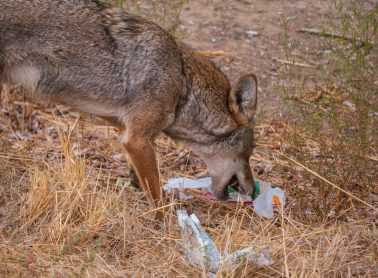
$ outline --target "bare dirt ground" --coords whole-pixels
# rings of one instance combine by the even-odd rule
[[[184,41],[200,50],[222,50],[226,53],[225,57],[214,59],[217,64],[221,66],[222,70],[230,77],[231,81],[236,79],[241,72],[253,72],[258,75],[260,82],[260,111],[264,111],[271,118],[277,117],[281,118],[285,109],[282,97],[274,87],[277,83],[277,75],[283,65],[274,59],[285,59],[284,35],[285,35],[284,21],[287,20],[298,29],[322,26],[327,23],[332,15],[331,11],[332,1],[242,1],[189,1],[184,7],[181,18],[182,24],[180,30],[184,32]],[[304,52],[291,53],[301,58],[305,58],[306,48],[315,46],[318,42],[316,37],[301,34],[291,30],[291,39],[301,41],[299,46]],[[258,35],[253,35],[248,31],[256,31]]]
[[[0,108],[0,277],[204,277],[203,272],[187,263],[181,251],[181,240],[177,228],[168,222],[155,222],[148,213],[148,206],[141,193],[129,186],[128,163],[116,130],[100,120],[80,115],[61,107],[43,108],[3,93]],[[324,26],[332,16],[331,1],[299,1],[245,0],[236,1],[206,0],[187,0],[183,8],[177,35],[199,50],[224,51],[225,55],[213,59],[233,81],[242,72],[255,72],[260,79],[259,114],[256,128],[257,148],[250,161],[256,178],[269,181],[286,190],[287,202],[284,210],[271,220],[260,218],[250,207],[232,205],[214,201],[193,200],[184,202],[175,199],[176,205],[195,212],[212,238],[223,252],[227,245],[231,252],[251,245],[270,248],[274,264],[260,269],[243,265],[235,269],[217,273],[219,277],[376,277],[378,273],[376,214],[364,210],[358,213],[361,206],[348,200],[352,207],[342,211],[326,210],[319,204],[317,179],[304,175],[304,171],[281,154],[281,147],[286,143],[282,134],[287,132],[288,106],[276,86],[281,80],[284,66],[275,59],[285,59],[286,53],[283,41],[285,33],[285,20],[290,26],[290,36],[299,46],[289,54],[298,61],[311,64],[315,62],[306,54],[320,42],[316,36],[297,33],[295,29]],[[202,177],[207,175],[206,165],[183,146],[163,136],[158,139],[156,148],[163,182],[174,176]],[[336,201],[347,198],[340,195]]]

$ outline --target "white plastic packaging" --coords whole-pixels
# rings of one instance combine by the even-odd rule
[[[212,191],[212,181],[210,177],[208,177],[197,179],[192,179],[184,177],[178,178],[172,178],[168,180],[168,183],[163,186],[163,190],[168,193],[177,190],[178,192],[179,199],[184,200],[192,199],[194,197],[201,197],[199,198],[217,200]],[[248,204],[252,204],[252,197],[238,192],[229,187],[228,196],[227,202],[234,203],[242,202],[247,205]]]
[[[214,243],[206,232],[202,228],[199,220],[195,214],[188,215],[188,213],[184,210],[177,210],[176,212],[178,219],[178,224],[180,228],[181,235],[182,241],[182,246],[187,260],[192,264],[196,266],[200,267],[207,272],[216,273],[219,267],[220,261],[220,256],[217,248]]]
[[[224,254],[222,257],[215,244],[208,234],[203,230],[199,220],[198,219],[195,214],[188,215],[187,211],[183,210],[177,210],[176,212],[182,240],[182,245],[187,261],[193,265],[202,268],[206,274],[207,277],[215,277],[219,269],[233,269],[243,263],[250,264],[260,267],[269,265],[273,263],[273,261],[268,254],[269,250],[255,247],[248,247],[230,254]]]
[[[285,202],[285,198],[283,190],[277,187],[273,187],[269,182],[259,182],[260,192],[256,199],[253,200],[253,206],[256,213],[261,216],[267,218],[273,218],[274,214],[274,206],[283,206]]]

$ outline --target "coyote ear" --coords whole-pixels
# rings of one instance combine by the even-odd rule
[[[228,102],[229,108],[233,116],[236,121],[240,126],[247,127],[253,120],[256,109],[257,101],[257,77],[253,74],[245,74],[240,77],[236,83],[232,88],[229,94]]]

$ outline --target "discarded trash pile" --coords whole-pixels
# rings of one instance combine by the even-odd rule
[[[206,273],[208,277],[214,277],[219,269],[226,270],[233,269],[242,264],[251,264],[260,267],[272,264],[273,262],[268,253],[268,250],[255,247],[249,247],[230,254],[225,254],[221,255],[211,238],[202,228],[199,220],[195,214],[188,215],[187,211],[183,210],[176,210],[182,241],[182,245],[187,261],[193,265],[201,268]],[[243,203],[247,205],[253,205],[255,212],[259,215],[266,218],[274,218],[274,206],[277,205],[283,206],[285,201],[284,193],[280,188],[273,186],[268,182],[255,181],[255,191],[253,196],[242,194],[229,187],[228,190],[229,196],[227,201],[233,203]],[[167,184],[162,187],[167,193],[176,194],[182,200],[187,200],[196,197],[208,199],[215,199],[214,195],[211,189],[211,178],[208,177],[200,179],[178,178],[169,179]]]
[[[229,197],[227,201],[231,203],[236,203],[241,202],[247,205],[253,205],[256,213],[261,216],[268,218],[274,218],[273,209],[275,205],[284,205],[285,199],[284,193],[280,188],[273,186],[268,182],[257,180],[255,183],[255,192],[253,197],[238,192],[231,187],[228,188]],[[164,191],[168,193],[173,193],[178,195],[179,199],[186,200],[196,197],[208,199],[216,199],[211,189],[211,180],[210,176],[205,178],[198,179],[182,178],[175,178],[169,179],[167,184],[163,186]]]

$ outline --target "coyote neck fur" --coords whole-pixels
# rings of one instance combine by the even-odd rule
[[[169,136],[193,145],[211,144],[223,140],[236,132],[238,127],[230,112],[224,109],[228,104],[228,96],[231,89],[229,81],[222,71],[217,68],[210,60],[202,56],[196,51],[183,43],[178,43],[182,55],[183,73],[185,77],[186,85],[186,89],[182,94],[176,109],[176,119],[172,126],[165,131]]]

